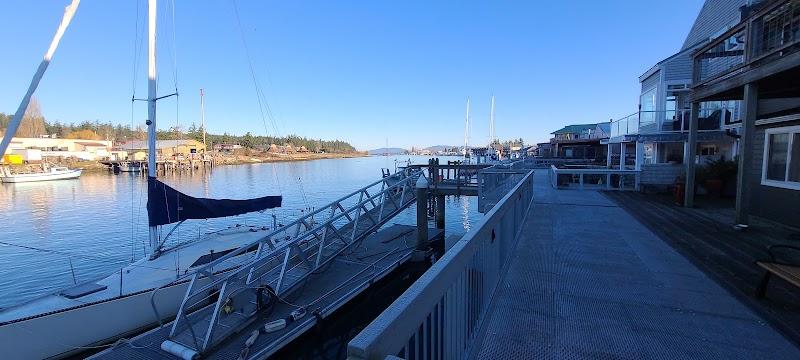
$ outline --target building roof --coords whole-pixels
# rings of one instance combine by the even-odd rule
[[[184,140],[156,140],[156,148],[159,149],[169,148],[184,145],[203,145],[195,140],[189,139]],[[147,149],[148,147],[147,141],[133,140],[119,145],[119,149],[134,150],[143,149]]]
[[[580,134],[584,131],[589,130],[593,130],[598,126],[597,122],[592,124],[578,124],[568,125],[563,128],[551,133],[551,134],[555,135],[557,134],[576,133]]]
[[[703,5],[689,33],[685,39],[681,50],[685,50],[694,46],[701,41],[720,34],[731,27],[736,24],[741,20],[740,13],[740,8],[748,4],[750,0],[706,0]]]

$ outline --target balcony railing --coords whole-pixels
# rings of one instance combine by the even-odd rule
[[[744,23],[729,31],[716,42],[712,46],[695,57],[695,82],[698,83],[713,79],[741,68],[745,62],[746,32],[747,28]]]
[[[717,80],[725,79],[743,72],[755,65],[785,56],[800,49],[800,0],[764,1],[753,6],[750,16],[699,50],[694,56],[694,78],[695,86],[702,85]]]
[[[624,117],[620,119],[612,121],[610,133],[610,137],[616,137],[626,135],[634,135],[639,133],[639,111],[630,115]]]
[[[611,138],[626,135],[650,135],[654,134],[687,132],[689,128],[690,110],[670,110],[666,111],[641,111],[611,122]],[[710,131],[722,129],[723,125],[729,125],[739,121],[739,109],[734,106],[709,106],[701,109],[698,118],[698,131]]]

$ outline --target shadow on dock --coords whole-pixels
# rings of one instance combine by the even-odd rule
[[[675,206],[670,197],[658,195],[645,195],[637,193],[610,192],[606,195],[704,272],[793,341],[800,346],[800,291],[795,287],[779,279],[770,282],[766,297],[759,299],[753,295],[765,271],[754,264],[755,261],[768,259],[767,247],[774,244],[800,245],[800,232],[763,219],[754,218],[748,231],[736,231],[732,226],[733,213],[732,204],[724,199],[699,199],[694,209]]]

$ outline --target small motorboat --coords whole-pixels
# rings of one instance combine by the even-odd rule
[[[81,175],[82,171],[81,169],[71,169],[59,166],[60,167],[52,167],[48,170],[43,172],[25,173],[12,174],[7,173],[0,177],[0,182],[7,183],[12,183],[33,182],[55,180],[76,179]]]
[[[118,167],[120,172],[139,172],[143,170],[143,166],[139,163],[127,162],[121,162]]]

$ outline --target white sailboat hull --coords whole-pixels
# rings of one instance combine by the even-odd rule
[[[14,183],[33,182],[57,180],[74,179],[79,178],[83,170],[77,169],[79,170],[71,170],[55,172],[49,172],[26,174],[17,174],[5,176],[0,179],[4,183]]]
[[[185,295],[194,269],[193,264],[210,253],[220,253],[251,243],[266,233],[266,228],[253,231],[251,227],[234,227],[207,235],[204,239],[166,252],[154,259],[144,258],[102,279],[77,285],[81,290],[84,285],[103,287],[96,291],[88,290],[85,295],[75,294],[75,298],[66,298],[67,289],[8,308],[0,310],[0,359],[58,359],[140,332],[159,323],[151,304],[152,290],[160,287],[153,300],[163,321],[174,317]],[[254,252],[247,252],[216,265],[217,274],[227,272],[252,259]],[[200,287],[208,282],[208,278],[200,277],[197,281]],[[180,281],[175,284],[177,274],[184,274]],[[179,269],[168,269],[177,264]]]
[[[3,358],[12,359],[58,359],[84,351],[95,345],[107,343],[128,335],[137,333],[158,323],[151,304],[151,290],[139,293],[30,318],[0,326],[0,343],[9,345],[3,346]],[[174,317],[190,282],[185,282],[158,290],[156,297],[156,304],[163,319]]]

